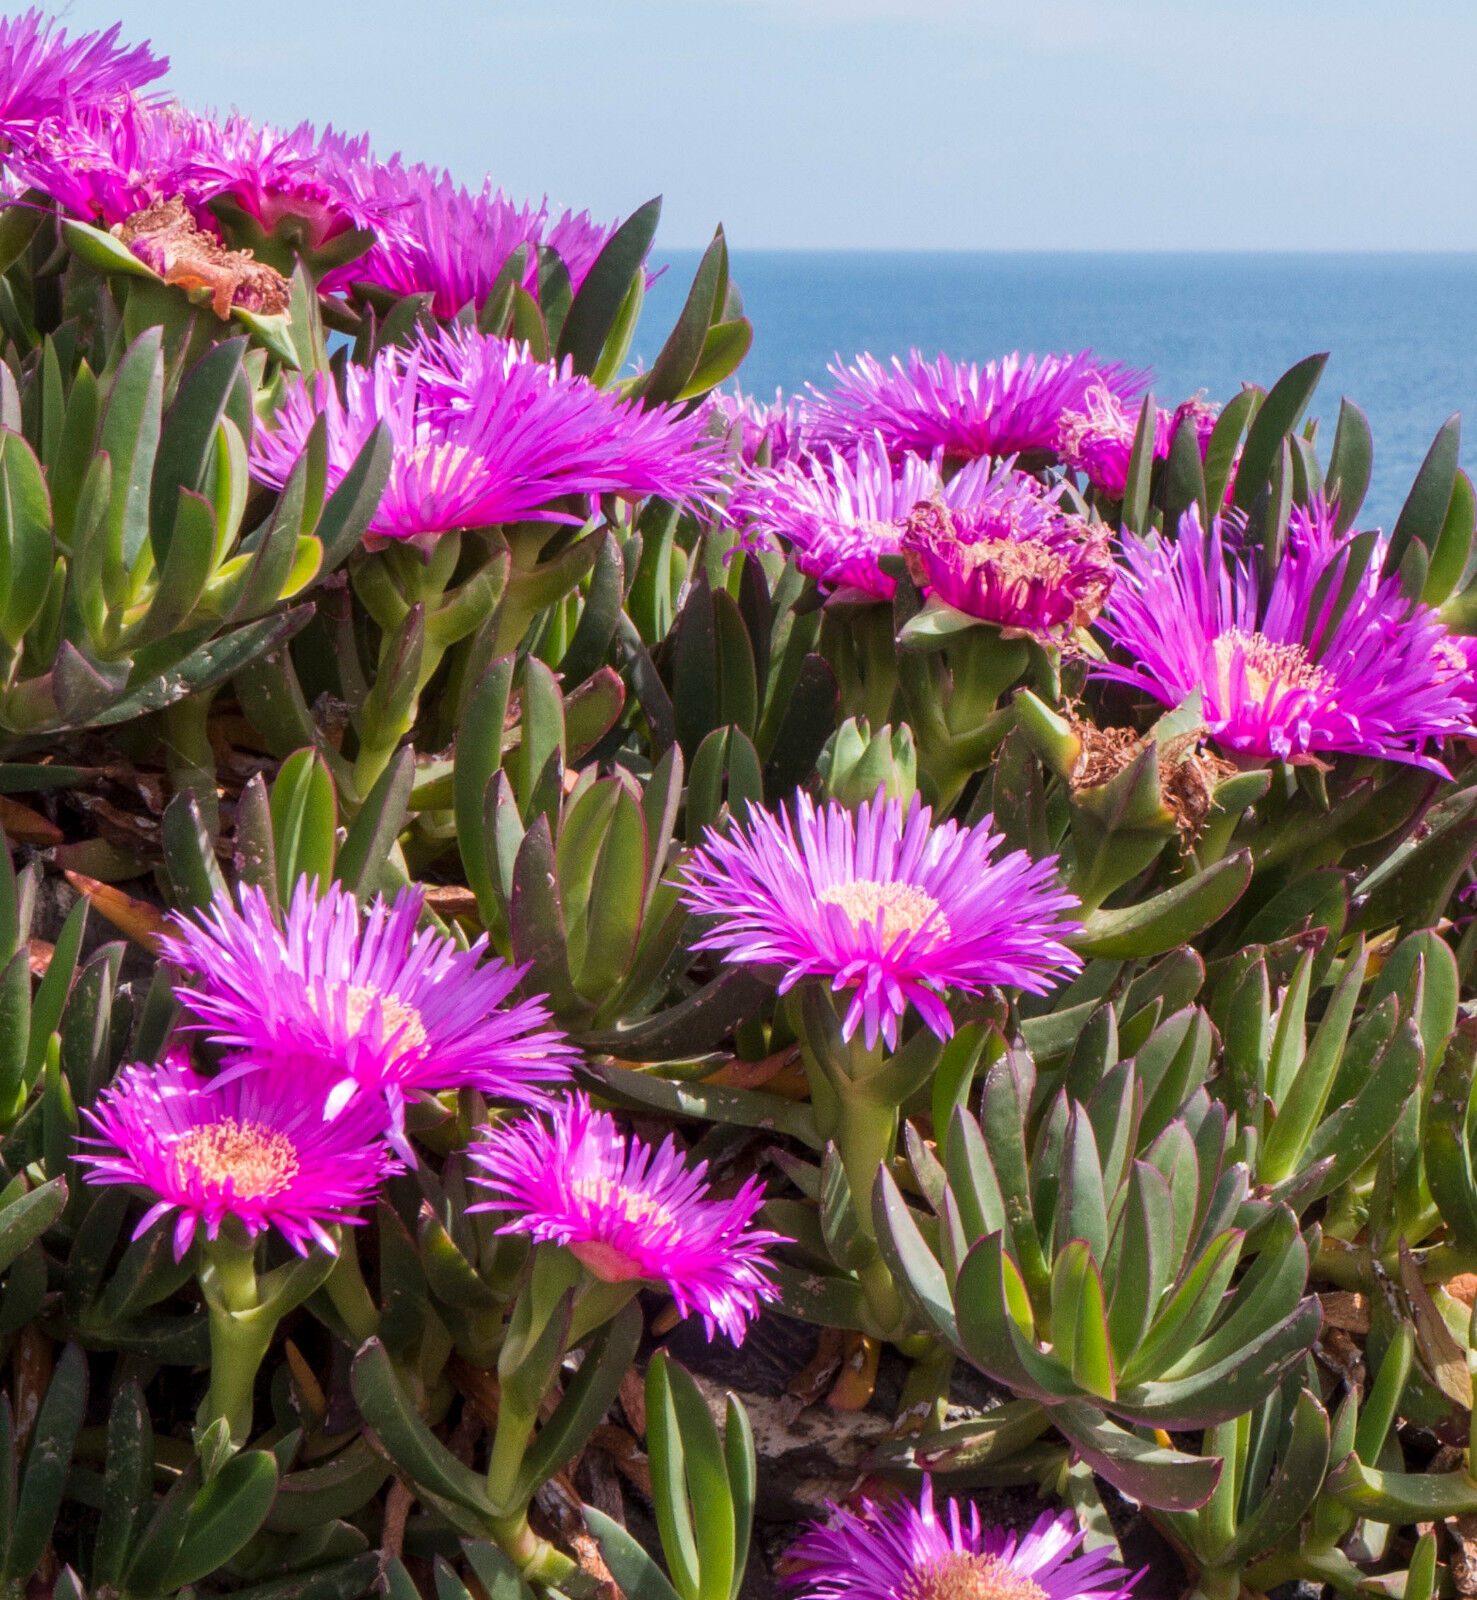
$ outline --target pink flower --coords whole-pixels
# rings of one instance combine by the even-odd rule
[[[230,1071],[250,1071],[263,1062],[317,1061],[330,1075],[327,1116],[360,1098],[388,1102],[393,1135],[402,1146],[403,1099],[410,1093],[472,1087],[498,1100],[538,1101],[546,1084],[564,1080],[575,1057],[540,999],[505,1004],[523,973],[495,959],[485,960],[486,936],[465,951],[432,929],[416,931],[423,897],[418,889],[404,889],[392,904],[378,899],[364,915],[349,892],[334,884],[320,897],[307,879],[300,879],[281,928],[259,889],[243,888],[241,911],[220,900],[197,921],[176,916],[176,932],[161,941],[161,953],[195,981],[177,995],[214,1042],[239,1056]]]
[[[564,1246],[596,1277],[605,1282],[662,1282],[684,1316],[696,1311],[703,1317],[710,1339],[718,1328],[736,1345],[742,1342],[748,1321],[778,1292],[766,1273],[765,1249],[782,1237],[750,1226],[763,1200],[763,1186],[752,1177],[729,1200],[710,1199],[704,1161],[689,1169],[670,1135],[657,1150],[621,1133],[611,1115],[593,1111],[586,1097],[577,1094],[554,1108],[548,1120],[530,1119],[493,1129],[469,1153],[484,1173],[478,1179],[494,1197],[469,1209],[513,1212],[502,1231]]]
[[[421,335],[408,350],[387,346],[371,368],[348,366],[343,396],[323,373],[289,381],[271,425],[256,430],[251,466],[258,479],[279,488],[285,483],[320,412],[327,417],[329,488],[338,484],[379,421],[388,426],[395,448],[389,484],[368,529],[371,538],[431,542],[444,533],[524,520],[581,522],[592,497],[608,494],[635,499],[654,494],[677,501],[704,501],[718,486],[717,452],[701,418],[661,407],[643,411],[562,366],[536,362],[525,346],[460,329]],[[565,504],[572,496],[587,503],[577,514]]]
[[[878,433],[893,456],[910,451],[927,458],[939,451],[948,465],[983,457],[1055,450],[1061,416],[1082,407],[1089,390],[1099,386],[1120,400],[1142,391],[1147,375],[1098,362],[1090,351],[1039,358],[1018,354],[982,366],[954,362],[944,355],[929,363],[915,348],[905,366],[896,356],[888,369],[870,355],[861,355],[851,367],[831,366],[837,384],[827,395],[817,391],[811,418],[814,439],[845,450]]]
[[[235,1218],[252,1238],[272,1226],[303,1256],[313,1241],[334,1255],[338,1249],[327,1227],[360,1221],[354,1213],[372,1198],[384,1176],[399,1169],[384,1141],[387,1123],[383,1102],[367,1096],[336,1118],[324,1115],[332,1078],[318,1062],[286,1059],[228,1079],[207,1079],[195,1073],[181,1052],[160,1065],[127,1067],[84,1114],[95,1133],[79,1136],[90,1183],[138,1185],[156,1197],[135,1231],[135,1239],[170,1211],[177,1211],[173,1243],[176,1260],[182,1258],[200,1227],[213,1241],[227,1217]]]
[[[972,994],[995,984],[1048,994],[1061,975],[1077,971],[1081,960],[1061,940],[1076,927],[1062,916],[1078,903],[1056,883],[1054,857],[1035,863],[1023,851],[996,858],[1001,838],[991,832],[991,818],[963,829],[951,820],[934,827],[930,810],[915,801],[905,813],[898,801],[863,803],[854,813],[832,801],[819,813],[806,793],[796,793],[794,817],[754,807],[726,838],[711,829],[685,870],[684,902],[693,914],[717,919],[695,948],[720,950],[729,961],[781,969],[780,993],[810,978],[852,995],[841,1032],[849,1040],[860,1026],[869,1049],[880,1035],[891,1049],[910,1003],[938,1037],[954,1032],[945,997],[952,988]]]
[[[148,46],[124,47],[117,43],[122,24],[115,24],[105,32],[85,34],[73,39],[40,10],[32,9],[17,17],[0,19],[0,139],[14,141],[27,139],[46,123],[94,112],[113,112],[168,69],[168,60],[155,57]]]
[[[828,1522],[812,1524],[789,1552],[801,1568],[786,1582],[809,1600],[1129,1600],[1136,1579],[1104,1550],[1082,1551],[1083,1535],[1071,1513],[1043,1513],[1025,1534],[997,1527],[982,1527],[977,1507],[949,1499],[941,1516],[935,1510],[931,1481],[925,1478],[920,1504],[862,1501],[860,1514],[832,1504]]]
[[[1320,504],[1293,517],[1287,548],[1269,583],[1261,579],[1255,558],[1234,551],[1235,522],[1216,518],[1207,534],[1194,507],[1181,520],[1177,539],[1125,537],[1119,577],[1102,618],[1101,628],[1120,653],[1096,672],[1144,691],[1165,705],[1176,706],[1198,689],[1206,727],[1221,750],[1254,760],[1314,764],[1340,753],[1376,756],[1445,771],[1430,747],[1449,735],[1472,733],[1471,704],[1443,652],[1450,639],[1434,611],[1404,598],[1398,576],[1380,577],[1376,558],[1365,571],[1350,573],[1355,536],[1333,537],[1330,509]]]
[[[453,184],[449,175],[420,165],[404,166],[397,155],[386,163],[375,163],[365,172],[358,199],[387,219],[378,243],[363,259],[347,265],[325,281],[338,288],[361,282],[398,297],[429,292],[435,316],[449,320],[466,306],[481,309],[509,258],[519,246],[529,246],[529,259],[520,281],[532,289],[538,282],[538,247],[556,251],[576,290],[615,227],[596,223],[587,213],[552,215],[547,202],[518,205],[489,183],[475,193]]]
[[[914,580],[922,590],[965,614],[999,626],[1006,634],[1057,639],[1091,622],[1099,612],[1115,577],[1106,526],[1060,510],[1060,488],[1049,490],[1008,464],[952,507],[943,500],[916,508],[903,533],[902,547]]]

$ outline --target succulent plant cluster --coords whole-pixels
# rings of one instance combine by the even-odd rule
[[[774,1578],[808,1600],[1122,1600],[1136,1592],[1235,1600],[1302,1580],[1342,1594],[1469,1594],[1477,1566],[1477,916],[1477,505],[1453,419],[1439,432],[1389,533],[1359,526],[1374,446],[1360,408],[1344,400],[1330,440],[1308,416],[1325,358],[1227,399],[1157,406],[1146,375],[1080,354],[838,363],[831,386],[765,406],[725,389],[752,336],[719,230],[653,363],[631,363],[660,205],[608,226],[375,154],[366,139],[197,116],[159,93],[153,53],[27,15],[0,22],[0,1582],[4,1595],[436,1600],[735,1600],[776,1541],[757,1538],[774,1446],[701,1359],[763,1327],[801,1348],[785,1413],[887,1414],[835,1501],[795,1534]],[[1047,1498],[1003,1527],[978,1502],[1007,1486]],[[686,1368],[662,1346],[684,1320]]]

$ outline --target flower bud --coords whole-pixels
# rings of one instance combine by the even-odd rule
[[[905,807],[911,802],[917,787],[916,755],[911,729],[904,723],[895,728],[885,723],[874,736],[866,718],[850,718],[839,727],[822,752],[818,765],[826,795],[851,808],[875,798],[880,787],[888,799],[899,798]]]

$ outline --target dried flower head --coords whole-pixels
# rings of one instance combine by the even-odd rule
[[[227,249],[216,236],[199,228],[182,199],[174,198],[131,215],[116,229],[119,239],[168,283],[209,292],[216,315],[225,320],[234,305],[266,316],[286,311],[291,291],[286,279],[270,265],[254,260],[250,251]]]

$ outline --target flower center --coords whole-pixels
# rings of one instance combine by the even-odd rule
[[[409,453],[410,464],[437,478],[449,476],[462,471],[473,459],[473,454],[466,446],[442,441],[427,441],[415,446]]]
[[[988,570],[1001,584],[1013,586],[1037,582],[1049,588],[1063,584],[1070,574],[1070,564],[1064,555],[1035,539],[998,539],[989,537],[972,542],[960,542],[956,547],[958,561],[965,571]]]
[[[664,1229],[670,1239],[674,1237],[679,1229],[676,1218],[667,1206],[638,1191],[629,1189],[616,1181],[605,1177],[576,1179],[571,1186],[575,1199],[583,1204],[589,1214],[639,1227],[646,1238]],[[604,1239],[572,1240],[568,1246],[571,1253],[597,1278],[608,1284],[648,1278],[650,1274],[646,1266],[616,1244]]]
[[[178,1181],[185,1183],[194,1175],[208,1183],[222,1186],[229,1180],[234,1196],[241,1199],[267,1198],[282,1191],[298,1173],[299,1165],[294,1145],[285,1134],[259,1123],[226,1118],[191,1129],[176,1140],[171,1153]]]
[[[574,1196],[592,1211],[607,1214],[617,1213],[622,1220],[668,1227],[675,1225],[675,1217],[667,1206],[638,1191],[630,1189],[607,1177],[588,1177],[575,1180],[571,1186]]]
[[[1232,663],[1239,649],[1242,659],[1245,684],[1249,693],[1265,705],[1281,692],[1305,691],[1331,693],[1333,686],[1326,670],[1310,659],[1305,649],[1297,643],[1272,641],[1260,633],[1248,633],[1233,628],[1218,636],[1214,643],[1220,689],[1229,700]]]
[[[936,900],[924,890],[913,884],[861,879],[823,889],[819,895],[820,902],[839,906],[855,929],[875,926],[880,911],[882,919],[882,944],[888,949],[904,934],[917,935],[927,928],[936,940],[948,937],[950,930]]]
[[[356,1033],[361,1031],[378,1000],[384,1040],[394,1039],[403,1051],[418,1052],[427,1042],[427,1031],[418,1010],[392,994],[383,994],[371,986],[359,985],[331,985],[328,992],[331,1008],[339,993],[344,993],[347,1024],[350,1031]],[[309,1005],[317,1012],[319,1008],[316,993],[309,992]]]
[[[900,1591],[900,1600],[1048,1600],[1047,1592],[1031,1578],[995,1556],[956,1551],[912,1568]]]

